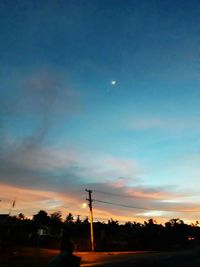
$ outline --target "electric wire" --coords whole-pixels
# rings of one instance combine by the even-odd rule
[[[106,201],[101,200],[97,199],[93,199],[93,201],[97,202],[111,205],[118,206],[126,208],[129,208],[139,210],[155,211],[174,212],[178,213],[189,212],[200,212],[200,210],[182,210],[178,211],[174,210],[162,209],[149,208],[145,207],[141,207],[137,206],[129,205],[118,203],[117,203]]]
[[[96,199],[93,199],[93,201],[100,202],[101,203],[113,205],[118,206],[129,208],[137,209],[146,210],[156,210],[154,209],[146,208],[133,206],[129,205],[122,204],[118,203],[116,203],[105,201],[100,200]]]
[[[136,196],[131,196],[120,194],[108,192],[106,192],[98,190],[93,190],[93,192],[95,192],[108,195],[117,196],[119,197],[132,198]]]

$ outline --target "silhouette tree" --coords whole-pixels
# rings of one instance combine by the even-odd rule
[[[50,216],[50,231],[52,235],[60,235],[62,227],[62,215],[60,211],[59,211],[52,213]]]
[[[96,249],[100,251],[121,250],[133,250],[137,249],[142,250],[147,250],[151,249],[155,250],[172,249],[182,248],[188,246],[198,244],[200,237],[200,229],[198,221],[190,225],[185,224],[180,218],[174,218],[165,223],[165,225],[158,224],[154,219],[150,219],[141,223],[129,221],[122,225],[118,221],[111,218],[108,223],[100,222],[94,222],[95,244]],[[36,245],[39,241],[41,245],[57,248],[60,241],[61,233],[65,233],[68,238],[72,238],[76,245],[76,249],[82,250],[86,250],[90,248],[90,230],[88,218],[82,221],[78,215],[76,220],[70,212],[66,217],[65,222],[62,221],[62,215],[59,211],[52,213],[49,217],[46,211],[41,210],[33,216],[33,219],[25,219],[24,213],[19,213],[18,216],[9,216],[0,223],[0,237],[15,243],[18,244],[24,244]]]
[[[108,220],[108,225],[111,226],[115,227],[119,225],[119,223],[116,219],[116,221],[111,218],[111,220]]]
[[[81,224],[82,222],[80,218],[80,215],[77,215],[77,218],[75,222],[77,224]]]
[[[37,224],[42,225],[48,225],[50,221],[50,217],[48,215],[46,211],[42,210],[40,210],[37,214],[33,215],[33,219]]]
[[[61,223],[62,221],[62,213],[59,211],[55,212],[50,215],[50,220],[56,222]]]
[[[89,220],[87,216],[85,219],[85,220],[82,221],[82,224],[89,224]]]
[[[66,218],[65,223],[70,224],[71,224],[75,221],[74,220],[72,213],[69,213]]]

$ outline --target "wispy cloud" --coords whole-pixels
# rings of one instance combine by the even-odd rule
[[[138,130],[156,130],[156,129],[172,131],[181,131],[186,129],[191,130],[191,129],[196,130],[200,130],[200,120],[198,117],[178,118],[171,118],[163,116],[151,117],[153,116],[143,116],[145,117],[135,118],[128,122],[127,126],[129,129]]]
[[[185,192],[180,193],[178,188],[168,185],[159,187],[146,185],[142,179],[142,169],[139,165],[136,160],[117,157],[106,154],[97,154],[90,152],[82,151],[67,147],[60,149],[54,147],[36,146],[30,146],[29,149],[25,149],[23,144],[12,151],[13,153],[1,154],[0,173],[0,182],[12,186],[22,187],[31,190],[45,190],[57,193],[62,195],[65,191],[75,201],[76,197],[80,203],[83,201],[76,196],[74,198],[72,192],[83,191],[85,187],[89,187],[98,191],[107,192],[109,194],[101,196],[99,192],[95,193],[99,197],[115,203],[126,205],[133,205],[137,210],[142,208],[160,210],[165,209],[173,210],[173,204],[178,210],[182,209],[177,200],[176,207],[175,200],[191,195]],[[194,203],[189,203],[188,208],[194,206]],[[183,203],[187,203],[187,199],[183,199]]]
[[[14,79],[13,84],[8,87],[9,94],[2,94],[2,100],[3,104],[0,109],[0,129],[1,137],[7,140],[8,135],[11,139],[11,131],[15,137],[15,146],[23,147],[23,150],[30,149],[35,146],[40,145],[46,140],[50,130],[55,124],[62,120],[66,121],[69,116],[81,112],[81,107],[79,94],[77,90],[68,85],[65,75],[57,70],[43,69],[39,70],[33,70],[22,74],[18,73]],[[5,146],[1,148],[5,151]]]
[[[50,70],[46,71],[44,70],[36,71],[31,73],[22,79],[21,84],[21,93],[23,94],[23,98],[20,102],[20,111],[23,107],[27,111],[34,112],[49,118],[52,120],[52,116],[59,115],[63,115],[67,116],[69,113],[73,113],[78,111],[80,107],[78,101],[78,94],[77,90],[71,88],[66,82],[66,77],[61,72]],[[58,119],[58,116],[55,117]]]
[[[23,142],[20,147],[19,145],[8,153],[4,153],[0,155],[1,160],[0,167],[0,181],[12,184],[37,187],[44,187],[51,188],[53,187],[57,190],[63,190],[63,184],[73,185],[76,186],[84,182],[93,181],[101,179],[101,181],[110,181],[118,177],[123,177],[132,181],[137,179],[137,174],[139,170],[135,161],[131,160],[116,158],[112,156],[104,155],[96,155],[92,153],[75,150],[67,147],[60,149],[44,147],[40,145],[26,147]]]
[[[160,186],[149,186],[141,179],[142,175],[142,168],[136,160],[117,157],[107,154],[96,153],[88,151],[83,151],[67,147],[60,149],[53,147],[46,147],[42,145],[27,146],[22,144],[10,150],[8,154],[4,153],[0,155],[0,178],[2,198],[12,200],[17,194],[19,197],[18,201],[19,207],[16,212],[21,210],[29,215],[34,213],[41,208],[49,210],[50,212],[56,209],[63,211],[68,210],[80,213],[80,205],[85,201],[86,195],[85,188],[90,188],[94,190],[94,199],[102,200],[109,203],[94,202],[94,210],[96,219],[114,217],[123,220],[131,220],[136,217],[143,218],[152,215],[158,215],[161,213],[148,213],[151,211],[163,211],[165,217],[181,217],[194,218],[199,211],[197,201],[192,202],[190,198],[195,197],[193,191],[189,192],[182,190],[177,186],[172,185]],[[87,215],[87,211],[81,211],[82,214]],[[194,211],[195,215],[191,215],[190,211]]]

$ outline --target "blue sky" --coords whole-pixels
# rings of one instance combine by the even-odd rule
[[[95,219],[104,220],[113,217],[121,221],[139,219],[155,216],[166,220],[173,217],[180,217],[186,220],[196,220],[200,214],[198,211],[200,187],[198,183],[199,179],[200,149],[200,115],[199,36],[200,28],[199,19],[200,1],[130,1],[126,0],[44,1],[22,1],[0,1],[0,28],[1,32],[0,53],[0,98],[0,134],[1,138],[0,153],[0,182],[2,194],[1,212],[8,212],[12,199],[17,198],[14,213],[23,212],[29,216],[35,213],[42,207],[49,212],[60,210],[64,213],[70,211],[86,216],[88,211],[80,209],[80,203],[85,201],[86,194],[83,190],[87,187],[107,194],[96,192],[98,198],[112,202],[132,205],[145,210],[122,208],[95,203]],[[117,84],[112,84],[113,79]]]

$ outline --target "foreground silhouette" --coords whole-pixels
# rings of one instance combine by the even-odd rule
[[[48,267],[79,267],[80,265],[81,258],[74,255],[73,254],[74,245],[73,244],[68,238],[63,237],[61,243],[61,249],[60,253],[49,262]]]

